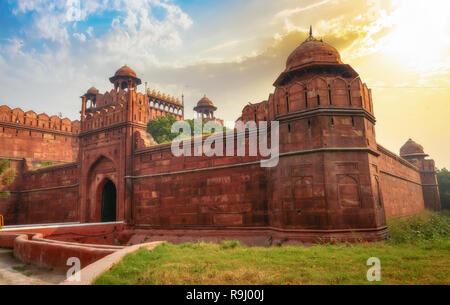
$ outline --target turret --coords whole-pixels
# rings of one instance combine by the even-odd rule
[[[141,84],[141,79],[137,78],[136,72],[126,65],[117,70],[114,76],[110,78],[110,82],[114,84],[114,87],[116,91],[120,89],[123,90],[127,89],[129,86],[129,81],[131,81],[131,87],[135,89],[137,88],[137,86]]]
[[[400,149],[400,156],[408,161],[414,165],[419,169],[421,179],[425,208],[432,210],[437,211],[441,210],[441,205],[438,185],[436,172],[435,168],[435,164],[434,160],[430,159],[425,159],[429,156],[424,151],[423,146],[417,143],[410,138]]]

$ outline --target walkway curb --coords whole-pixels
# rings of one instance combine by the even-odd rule
[[[66,280],[59,285],[91,285],[95,280],[98,276],[112,268],[115,264],[119,263],[126,254],[133,253],[137,251],[142,248],[146,248],[149,250],[153,250],[157,246],[165,242],[163,241],[158,241],[130,246],[123,249],[117,251],[87,266],[81,270],[81,281],[77,282],[74,282]]]

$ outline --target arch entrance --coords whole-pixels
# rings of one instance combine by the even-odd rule
[[[108,179],[103,188],[101,199],[102,197],[101,208],[101,222],[111,222],[116,221],[116,204],[117,192],[116,187],[112,181]]]
[[[86,181],[86,201],[85,222],[110,222],[123,219],[121,215],[120,202],[120,187],[117,183],[118,179],[118,172],[112,160],[101,155],[93,164],[87,174],[88,179]]]

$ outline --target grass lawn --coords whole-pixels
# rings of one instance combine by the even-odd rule
[[[165,243],[150,251],[142,249],[135,253],[125,256],[122,261],[96,280],[94,284],[261,284],[441,284],[450,285],[450,214],[425,212],[417,216],[392,220],[388,223],[393,240],[376,243],[340,244],[325,244],[309,247],[289,246],[265,248],[244,246],[234,241],[228,241],[221,244],[203,243],[186,243],[179,245]],[[381,262],[381,282],[368,282],[366,278],[367,271],[370,267],[365,264],[370,257],[378,257]]]

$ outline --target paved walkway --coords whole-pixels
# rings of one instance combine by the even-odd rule
[[[61,272],[29,265],[26,265],[20,261],[14,258],[10,249],[0,249],[0,285],[48,285],[57,284],[65,280],[65,274]],[[13,267],[19,267],[15,271]]]

